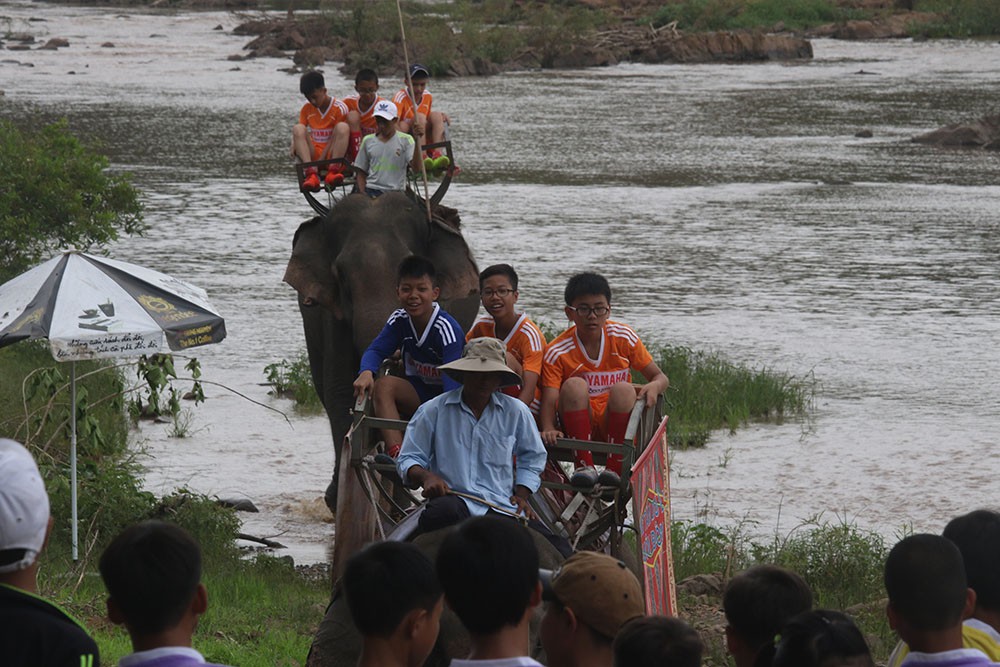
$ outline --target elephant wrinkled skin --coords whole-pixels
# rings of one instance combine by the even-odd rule
[[[401,259],[416,254],[429,258],[435,265],[440,292],[439,303],[467,329],[471,324],[479,308],[477,267],[459,228],[459,217],[456,210],[438,205],[429,222],[424,209],[402,193],[388,193],[376,199],[354,194],[341,200],[325,218],[315,218],[300,225],[294,237],[293,250],[283,280],[297,290],[313,381],[329,417],[337,458],[333,479],[326,492],[326,503],[335,512],[342,441],[351,424],[352,385],[359,368],[361,356],[399,304],[396,294],[396,271]]]

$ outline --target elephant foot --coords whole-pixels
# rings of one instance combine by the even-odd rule
[[[336,475],[334,475],[325,491],[324,500],[327,506],[330,510],[332,514],[336,515],[338,490],[338,479]]]

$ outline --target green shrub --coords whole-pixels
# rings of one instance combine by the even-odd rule
[[[678,29],[689,31],[709,31],[762,28],[767,29],[781,22],[788,28],[803,29],[827,23],[870,17],[874,13],[844,8],[832,0],[682,0],[661,6],[654,14],[651,20],[655,26],[662,26],[676,20]]]
[[[911,32],[931,37],[953,37],[962,38],[966,37],[1000,35],[1000,4],[994,0],[922,0],[914,4],[917,11],[940,13],[941,19],[925,24],[918,24],[911,27]]]
[[[294,399],[296,407],[309,411],[317,411],[322,408],[322,403],[313,383],[307,352],[303,350],[291,361],[286,359],[267,365],[264,369],[264,374],[267,381],[271,386],[270,395]]]

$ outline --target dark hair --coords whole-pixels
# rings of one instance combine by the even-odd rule
[[[417,255],[410,255],[401,261],[398,267],[397,276],[397,282],[401,282],[405,278],[420,278],[426,276],[430,278],[432,284],[436,285],[436,272],[433,263],[427,258]]]
[[[585,272],[574,275],[570,278],[565,288],[564,295],[566,305],[572,305],[573,301],[582,296],[595,295],[601,295],[605,296],[609,304],[611,303],[611,290],[608,282],[602,275],[590,272]]]
[[[758,660],[769,660],[774,648],[774,637],[790,618],[811,608],[813,601],[812,593],[805,581],[795,572],[773,565],[759,565],[744,571],[729,581],[723,594],[723,606],[726,619],[732,631],[747,645],[758,651]]]
[[[956,544],[962,556],[969,586],[976,592],[976,605],[991,610],[1000,611],[1000,513],[982,509],[952,519],[944,529],[943,536]]]
[[[311,70],[303,74],[300,79],[300,92],[307,97],[316,90],[325,87],[325,80],[323,74],[315,70]]]
[[[469,632],[475,635],[490,635],[509,625],[517,625],[521,620],[539,583],[538,567],[539,559],[537,549],[528,529],[507,518],[483,516],[467,520],[445,538],[437,555],[436,567],[448,604]]]
[[[201,553],[199,545],[189,533],[175,524],[151,520],[130,527],[121,532],[104,551],[99,562],[99,571],[110,596],[123,616],[130,631],[140,635],[156,634],[173,627],[179,623],[195,595],[201,579]]]
[[[873,667],[874,663],[864,637],[851,618],[841,612],[829,610],[814,610],[797,615],[781,630],[772,665],[776,667]]]
[[[489,278],[498,275],[506,276],[509,280],[513,289],[518,290],[518,275],[511,265],[507,264],[496,264],[488,267],[479,274],[479,284],[481,290],[485,281]]]
[[[370,82],[374,82],[377,86],[379,82],[377,73],[373,69],[367,68],[363,68],[357,72],[355,79],[355,84],[359,84],[363,81]]]
[[[704,647],[698,633],[689,625],[681,619],[662,616],[650,616],[635,619],[625,624],[613,641],[614,667],[661,667],[665,665],[672,667],[700,667]]]
[[[412,543],[386,541],[372,544],[348,559],[344,572],[343,586],[349,610],[355,625],[363,636],[389,637],[395,631],[405,616],[415,609],[432,610],[443,593],[430,560]]]
[[[928,534],[916,534],[903,539],[894,546],[888,555],[885,566],[884,581],[890,605],[915,631],[938,631],[947,629],[960,623],[967,598],[967,581],[962,556],[957,546],[945,537]]]

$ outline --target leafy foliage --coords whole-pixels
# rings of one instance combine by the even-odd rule
[[[747,28],[769,28],[780,22],[791,28],[806,28],[822,24],[863,17],[858,11],[844,8],[832,0],[683,0],[663,5],[651,18],[654,25],[661,26],[677,20],[678,29],[689,31],[711,31]]]
[[[308,358],[305,351],[301,351],[295,359],[289,360],[285,359],[268,365],[263,369],[267,381],[272,387],[268,393],[273,396],[293,399],[299,408],[318,409],[323,406],[313,384]]]
[[[6,281],[33,265],[57,248],[87,249],[114,241],[120,233],[139,234],[143,232],[142,209],[137,192],[124,175],[109,174],[107,159],[82,143],[69,132],[64,121],[26,132],[19,130],[12,122],[0,119],[0,281]]]

